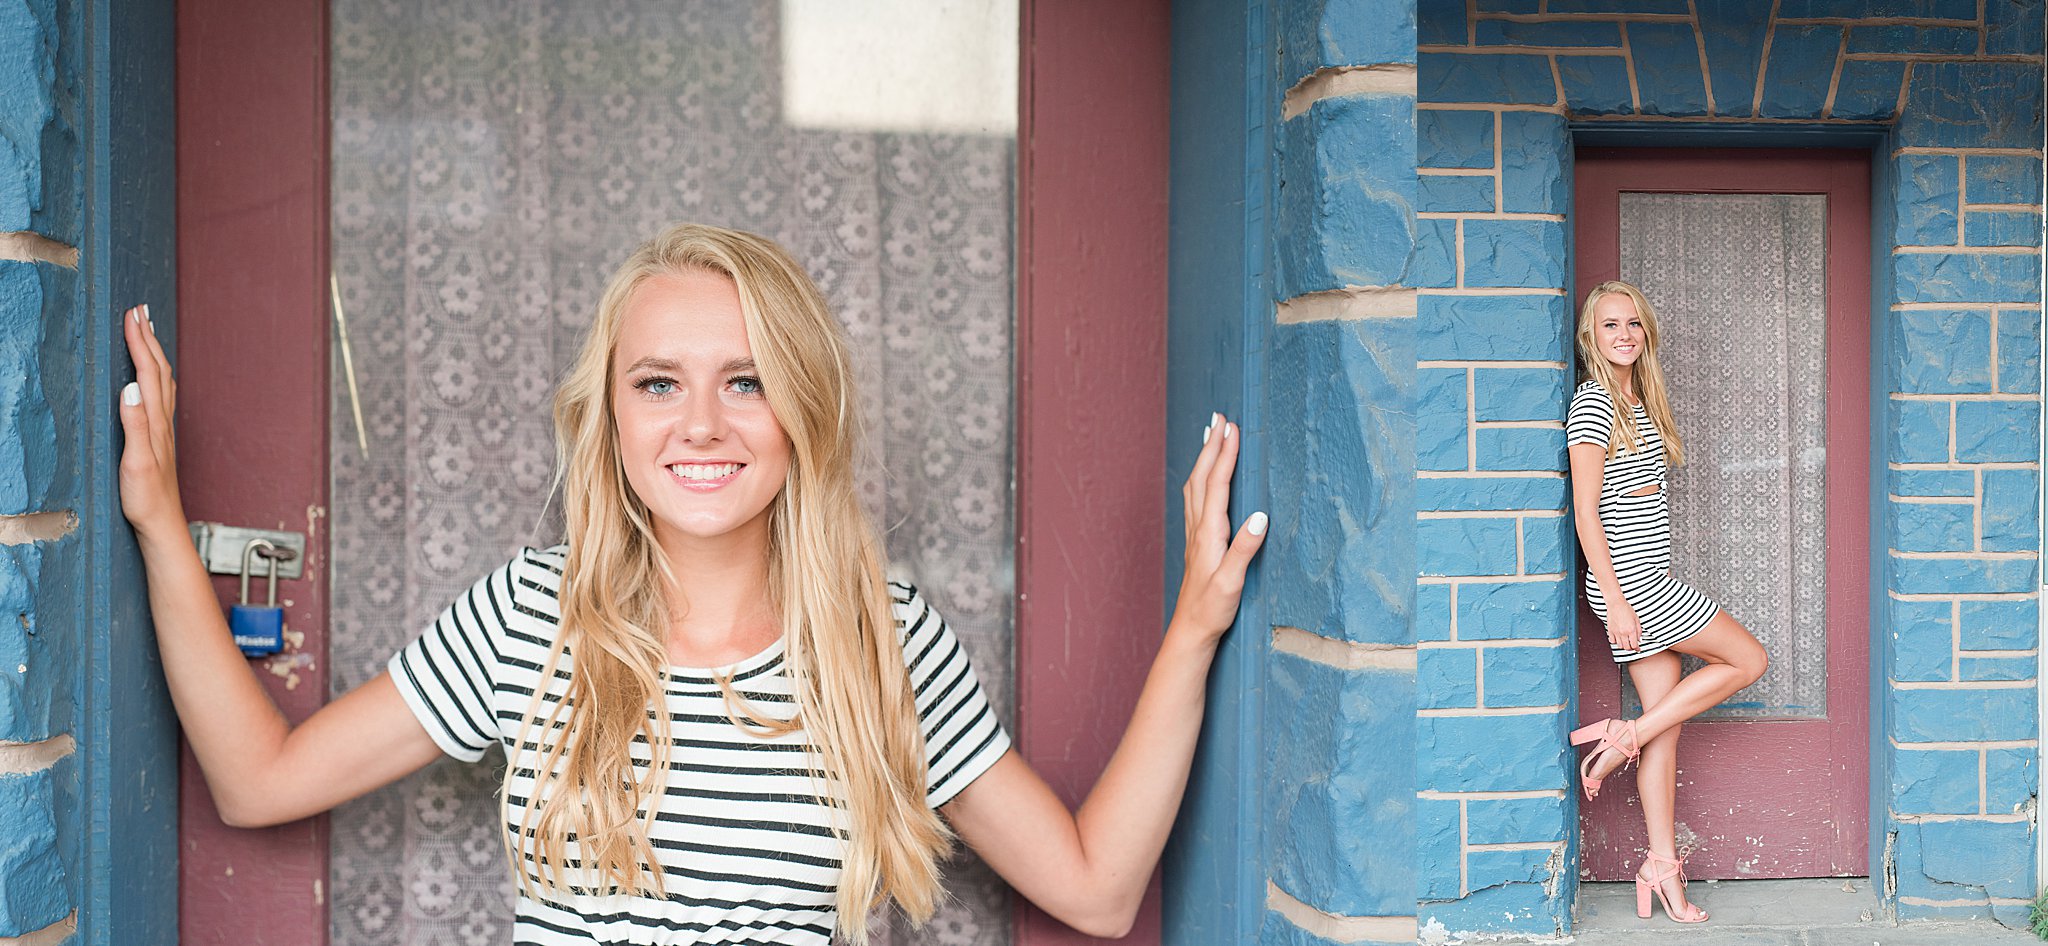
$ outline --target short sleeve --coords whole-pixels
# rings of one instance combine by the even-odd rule
[[[927,803],[933,808],[942,807],[1007,753],[1012,743],[990,705],[960,641],[936,611],[912,587],[892,582],[889,588],[901,630],[905,663],[912,683],[925,746],[928,769]]]
[[[1567,445],[1592,444],[1606,447],[1611,441],[1614,410],[1612,400],[1598,383],[1589,381],[1579,387],[1572,400],[1567,422]]]
[[[422,634],[392,657],[387,668],[401,696],[431,738],[446,754],[467,762],[478,761],[501,737],[492,704],[493,672],[498,666],[497,641],[503,639],[506,614],[513,608],[512,595],[523,556],[484,577],[445,610]]]

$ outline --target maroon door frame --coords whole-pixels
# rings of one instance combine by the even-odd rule
[[[1169,89],[1167,0],[1106,4],[1077,0],[1022,0],[1018,169],[1017,558],[1018,749],[1066,799],[1077,805],[1116,745],[1160,636],[1164,494],[1165,255]],[[308,577],[284,587],[289,626],[306,637],[264,680],[286,714],[299,720],[323,704],[326,691],[328,432],[328,36],[326,0],[184,0],[178,4],[178,207],[182,475],[190,517],[309,531]],[[327,821],[324,817],[257,832],[223,827],[188,756],[181,783],[181,940],[187,944],[326,944]],[[1019,946],[1091,941],[1020,903],[1015,922]],[[1129,944],[1159,941],[1156,881]]]
[[[1582,149],[1577,153],[1575,195],[1578,300],[1599,281],[1618,278],[1618,197],[1621,192],[1825,194],[1828,198],[1827,233],[1827,576],[1828,713],[1825,721],[1705,721],[1686,724],[1681,750],[1677,818],[1702,838],[1689,872],[1705,878],[1859,876],[1868,872],[1869,610],[1870,279],[1869,154],[1844,150]],[[1603,881],[1632,877],[1641,840],[1641,811],[1632,776],[1581,809],[1582,875]],[[1588,721],[1619,714],[1621,689],[1596,619],[1582,605],[1580,622],[1581,718]],[[1778,812],[1801,815],[1730,826],[1728,799],[1757,794],[1762,787],[1778,796]],[[1809,845],[1786,842],[1792,830],[1816,831]],[[1820,766],[1800,761],[1817,755],[1831,761]]]

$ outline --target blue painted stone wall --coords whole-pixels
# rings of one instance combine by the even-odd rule
[[[1423,931],[1568,931],[1576,858],[1566,733],[1572,714],[1573,540],[1566,521],[1561,422],[1572,371],[1567,273],[1571,127],[1613,122],[1746,133],[1779,121],[1886,128],[1877,174],[1879,359],[1873,457],[1881,465],[1874,606],[1873,871],[1892,878],[1886,903],[1899,917],[1992,916],[2017,924],[2034,889],[2040,451],[2041,4],[2036,0],[1782,0],[1758,0],[1690,5],[1630,0],[1562,8],[1529,0],[1421,0],[1418,7],[1417,404],[1420,871]]]
[[[1342,922],[1345,942],[1413,942],[1416,671],[1414,645],[1416,320],[1409,262],[1415,224],[1413,22],[1409,0],[1324,0],[1279,5],[1274,32],[1280,49],[1276,90],[1292,90],[1263,104],[1278,123],[1268,319],[1273,319],[1262,390],[1262,431],[1274,528],[1262,554],[1260,595],[1273,633],[1261,694],[1268,730],[1262,748],[1268,911],[1260,939],[1269,944],[1323,942],[1336,932],[1303,921]]]
[[[77,772],[65,748],[76,721],[74,680],[80,642],[61,592],[69,583],[53,559],[75,556],[76,534],[38,541],[34,537],[70,531],[62,524],[71,513],[72,437],[60,437],[65,397],[50,397],[50,387],[76,375],[77,343],[64,329],[76,322],[77,272],[46,262],[0,258],[0,519],[0,713],[0,744],[14,744],[25,761],[0,767],[0,936],[16,936],[64,925],[76,905],[78,865],[70,851],[81,823],[78,807],[67,799]],[[59,50],[75,13],[60,24],[54,0],[0,0],[0,233],[32,232],[72,247],[79,243],[79,158],[75,128],[77,76]],[[68,370],[46,371],[51,360],[65,361]]]

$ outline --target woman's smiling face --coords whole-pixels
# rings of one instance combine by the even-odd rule
[[[630,486],[650,513],[658,542],[672,550],[693,542],[747,538],[767,542],[767,510],[785,485],[793,446],[766,399],[750,347],[737,289],[729,277],[709,271],[649,276],[627,297],[613,354],[611,402],[621,462]]]
[[[1623,292],[1609,292],[1602,296],[1594,305],[1594,334],[1599,354],[1612,364],[1622,367],[1632,366],[1640,357],[1647,342],[1647,333],[1642,318],[1630,296]]]

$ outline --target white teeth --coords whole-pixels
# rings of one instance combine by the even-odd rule
[[[719,479],[737,472],[743,465],[736,463],[725,463],[723,464],[674,464],[667,467],[671,472],[680,477],[687,480],[707,481]]]

